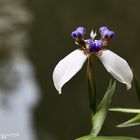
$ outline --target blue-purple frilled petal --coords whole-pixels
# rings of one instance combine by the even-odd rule
[[[86,41],[88,45],[88,51],[91,52],[98,52],[101,48],[103,43],[102,40],[97,40],[93,41],[90,39],[86,40]]]
[[[93,43],[92,39],[87,39],[86,42],[88,45],[88,46],[92,46],[94,42]]]
[[[77,31],[73,31],[71,34],[71,37],[75,39],[76,37],[77,39]]]
[[[78,27],[76,30],[71,33],[72,38],[76,39],[77,38],[82,38],[84,36],[85,32],[85,28],[81,27]]]
[[[111,40],[115,35],[115,33],[113,31],[110,31],[106,32],[105,36],[108,36]]]
[[[102,34],[100,35],[104,34],[105,31],[109,29],[105,26],[103,26],[99,28],[99,32]]]
[[[95,40],[95,42],[96,46],[101,47],[102,47],[103,41],[101,40]]]
[[[107,30],[103,33],[102,37],[103,39],[106,38],[112,39],[115,35],[116,34],[112,31]]]
[[[107,38],[112,39],[115,35],[115,33],[114,32],[109,30],[106,26],[101,26],[103,27],[100,27],[99,31],[101,34],[101,38],[103,39]]]

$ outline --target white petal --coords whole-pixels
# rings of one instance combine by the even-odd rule
[[[109,50],[104,50],[106,51],[103,51],[101,56],[99,56],[99,58],[102,62],[104,66],[110,74],[112,74],[113,77],[117,80],[125,84],[126,84],[128,90],[129,89],[131,88],[131,83],[133,78],[133,74],[127,62],[122,58],[116,54]]]
[[[55,88],[57,89],[59,93],[61,93],[61,89],[63,85],[71,79],[82,67],[87,58],[87,56],[83,53],[84,52],[80,50],[76,50],[72,52],[60,61],[56,66],[53,73],[53,80]]]
[[[97,34],[95,33],[97,32],[94,33],[93,29],[90,34],[91,39],[94,40]]]

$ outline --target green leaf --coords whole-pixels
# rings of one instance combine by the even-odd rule
[[[96,137],[89,135],[88,136],[84,136],[80,138],[76,139],[77,140],[138,140],[140,139],[130,137],[120,136],[100,136]]]
[[[133,76],[134,74],[133,79],[133,81],[137,95],[139,103],[140,103],[140,87],[138,81],[136,77],[136,75],[133,70]]]
[[[117,126],[118,127],[129,127],[133,126],[140,125],[140,114],[137,115],[131,119]]]
[[[120,108],[112,108],[108,110],[117,112],[130,113],[137,113],[137,115],[131,119],[119,125],[116,126],[119,127],[129,127],[133,126],[140,125],[140,109],[134,109]]]
[[[112,108],[108,110],[111,111],[120,112],[127,113],[140,113],[140,109],[135,109],[121,108]]]
[[[116,82],[114,82],[112,86],[111,82],[111,80],[108,88],[100,104],[98,105],[96,113],[93,117],[92,115],[92,126],[93,126],[92,128],[91,135],[96,136],[97,136],[102,126],[107,114],[111,101],[113,95],[115,90],[116,84]]]
[[[88,84],[88,89],[89,103],[90,108],[93,114],[94,113],[96,112],[96,88],[93,72],[93,61],[92,63],[93,60],[92,55],[89,55],[88,57],[87,70]]]

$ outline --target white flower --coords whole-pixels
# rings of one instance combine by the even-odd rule
[[[129,89],[131,88],[131,83],[133,78],[133,74],[127,62],[122,58],[116,54],[109,50],[105,50],[101,48],[100,50],[91,52],[91,51],[88,50],[97,50],[95,49],[91,49],[90,47],[91,43],[90,41],[90,46],[84,39],[85,44],[81,44],[84,46],[83,50],[78,49],[72,52],[61,60],[56,66],[53,72],[53,80],[55,88],[57,89],[60,94],[61,92],[61,90],[64,84],[70,80],[82,67],[88,57],[88,55],[96,54],[101,61],[108,72],[117,80],[122,83],[126,84],[128,90]],[[99,49],[99,46],[97,46],[98,43],[93,42],[92,46],[95,48],[98,47]],[[92,31],[91,36],[93,38],[95,38],[96,34],[95,36],[93,33]],[[80,44],[81,35],[79,39],[77,42]],[[81,42],[83,43],[83,38]],[[75,30],[74,32],[76,32]]]

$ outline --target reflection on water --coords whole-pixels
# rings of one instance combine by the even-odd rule
[[[37,105],[39,98],[39,89],[37,84],[34,78],[34,71],[32,66],[29,61],[25,56],[25,48],[28,43],[27,37],[28,31],[27,33],[28,26],[30,22],[31,17],[30,13],[23,4],[24,0],[0,0],[0,139],[5,136],[9,139],[13,138],[19,140],[35,140],[35,137],[32,124],[33,124],[32,115],[32,109]]]
[[[32,72],[32,68],[29,62],[25,59],[18,58],[16,59],[11,60],[4,65],[8,65],[4,68],[7,68],[9,64],[9,69],[11,69],[11,75],[9,75],[11,79],[9,80],[14,86],[14,81],[11,80],[15,78],[16,76],[17,80],[15,83],[16,87],[9,90],[5,92],[3,87],[2,91],[0,88],[0,125],[0,133],[4,134],[11,133],[19,133],[20,140],[33,140],[33,133],[31,128],[32,124],[32,114],[31,110],[33,106],[35,106],[38,100],[38,88],[35,82],[34,83],[34,78]]]

